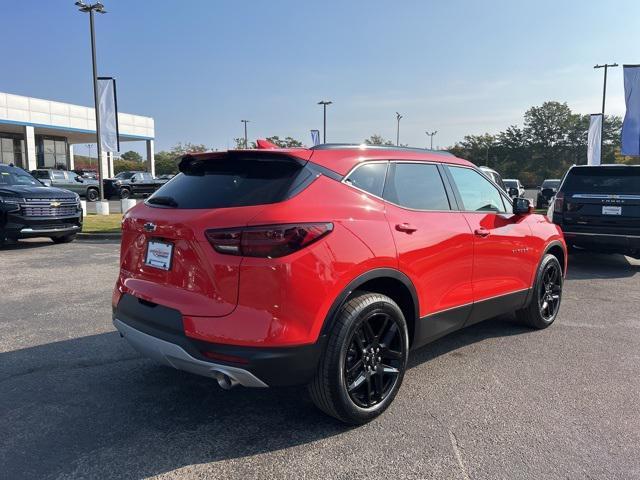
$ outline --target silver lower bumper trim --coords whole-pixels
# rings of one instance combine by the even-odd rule
[[[131,327],[118,319],[114,319],[113,323],[122,336],[141,354],[167,366],[199,375],[216,379],[224,387],[221,380],[225,374],[231,381],[230,386],[238,384],[248,387],[269,387],[249,371],[240,368],[204,361],[193,357],[178,345],[163,340],[147,334]]]
[[[76,225],[71,226],[58,228],[40,229],[36,229],[28,227],[20,230],[20,233],[25,234],[46,234],[55,233],[68,232],[75,231],[80,229],[80,227]]]

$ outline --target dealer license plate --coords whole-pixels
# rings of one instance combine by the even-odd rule
[[[602,209],[602,214],[605,215],[621,215],[622,211],[622,207],[620,206],[603,206]]]
[[[150,240],[148,243],[146,258],[145,263],[150,266],[165,270],[170,270],[171,265],[173,245],[169,243],[154,240]]]

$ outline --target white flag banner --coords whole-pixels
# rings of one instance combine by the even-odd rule
[[[313,146],[319,145],[320,143],[320,134],[319,130],[314,130],[316,129],[312,130],[311,131],[311,137]]]
[[[98,77],[98,101],[100,124],[100,139],[101,147],[103,152],[119,152],[120,148],[119,143],[119,137],[117,111],[117,104],[115,79],[107,77]]]
[[[602,120],[602,114],[592,114],[590,117],[590,124],[588,132],[587,151],[587,165],[601,165],[601,142]]]

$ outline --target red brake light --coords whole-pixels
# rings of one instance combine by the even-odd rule
[[[554,211],[561,213],[563,211],[564,199],[564,193],[562,192],[558,192],[555,197],[554,207]]]
[[[304,223],[298,224],[273,225],[227,230],[209,230],[204,233],[215,250],[220,253],[253,257],[274,258],[285,256],[301,249],[316,241],[333,230],[333,223]]]

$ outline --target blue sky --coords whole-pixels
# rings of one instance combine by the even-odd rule
[[[603,72],[592,68],[597,62],[640,63],[640,1],[618,1],[438,1],[233,1],[103,0],[109,13],[96,19],[100,74],[117,77],[120,111],[153,116],[156,122],[156,151],[187,141],[222,148],[233,145],[233,138],[242,136],[241,118],[250,119],[249,138],[289,135],[309,143],[309,129],[322,127],[321,98],[335,101],[328,109],[328,142],[359,142],[374,133],[395,139],[395,111],[402,112],[401,141],[417,147],[427,145],[425,130],[438,130],[434,144],[446,147],[470,133],[497,132],[511,124],[522,123],[522,113],[529,107],[550,99],[568,102],[572,109],[585,114],[600,111]],[[0,91],[92,106],[88,18],[76,10],[72,0],[3,0],[0,8],[3,42]],[[607,101],[607,113],[624,114],[622,68],[610,71]],[[122,146],[142,150],[142,145],[131,143]]]

